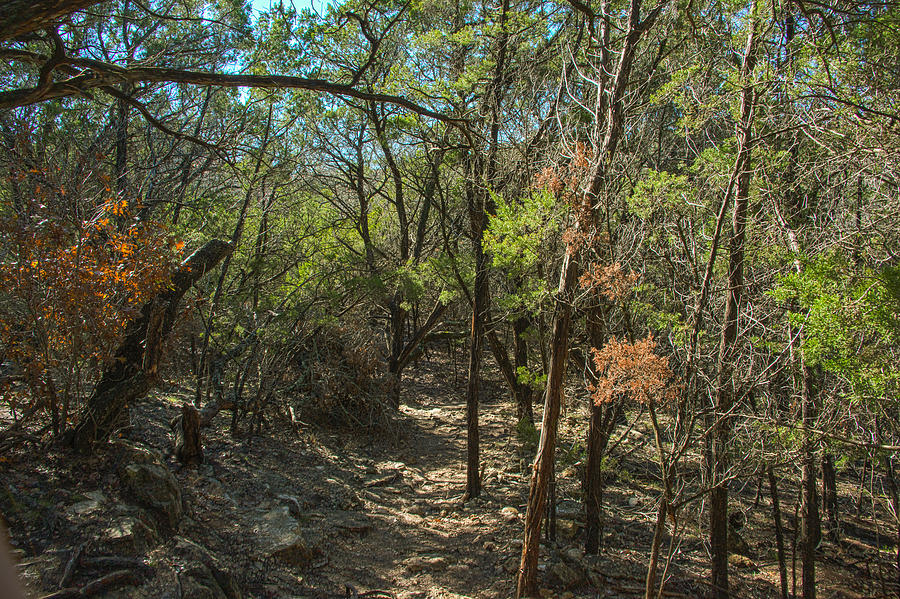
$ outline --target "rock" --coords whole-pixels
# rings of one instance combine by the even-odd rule
[[[504,518],[507,522],[516,522],[519,518],[519,511],[514,507],[510,506],[506,506],[500,510],[500,513]]]
[[[122,465],[118,470],[119,477],[125,486],[139,503],[155,511],[163,523],[175,530],[184,513],[180,488],[173,474],[165,464],[161,455],[157,452],[141,446],[125,443],[119,443],[123,454]]]
[[[560,519],[565,519],[576,520],[582,515],[582,507],[579,502],[568,500],[563,500],[558,503],[556,508],[557,518]]]
[[[81,500],[74,504],[68,507],[68,512],[75,515],[85,515],[101,509],[108,500],[101,491],[97,490],[84,493]]]
[[[727,539],[727,548],[729,553],[736,554],[748,557],[752,557],[752,551],[749,545],[739,533],[733,529],[729,529]]]
[[[569,540],[573,540],[577,538],[583,527],[576,519],[557,519],[557,533],[562,539]]]
[[[128,556],[135,556],[144,554],[160,543],[159,536],[150,518],[141,510],[124,506],[118,506],[116,511],[122,514],[113,519],[111,524],[101,532],[100,539],[105,550]]]
[[[407,560],[405,565],[407,570],[411,573],[416,573],[428,570],[441,570],[447,567],[447,559],[441,556],[417,556]]]
[[[299,568],[307,567],[315,560],[323,555],[321,547],[321,539],[301,530],[301,526],[290,514],[287,506],[281,506],[264,514],[259,523],[254,529],[261,547],[264,558],[273,558]]]
[[[372,522],[367,516],[355,512],[339,510],[334,512],[328,516],[328,523],[333,526],[340,532],[344,534],[355,534],[360,536],[364,536],[372,530]]]
[[[564,558],[569,561],[577,564],[581,564],[583,556],[582,550],[573,547],[566,550],[563,554]]]
[[[218,560],[210,554],[208,550],[191,540],[181,537],[175,537],[173,552],[180,566],[178,576],[179,584],[182,590],[181,599],[242,599],[242,593],[233,575],[221,566]]]
[[[634,495],[628,497],[627,501],[627,505],[630,507],[636,507],[639,505],[640,501],[638,497]]]
[[[490,541],[486,541],[483,545],[484,550],[488,552],[492,552],[496,550],[496,545],[494,542]]]
[[[126,441],[119,441],[114,445],[120,456],[120,462],[122,465],[135,464],[164,464],[164,457],[162,453],[146,446]]]
[[[129,464],[123,468],[120,475],[123,482],[139,503],[156,511],[171,528],[175,530],[183,515],[183,509],[181,493],[178,484],[170,470],[166,466],[158,464]]]
[[[549,572],[555,577],[564,588],[570,588],[584,584],[585,578],[583,574],[576,569],[562,562],[557,562],[552,565]]]
[[[749,558],[743,555],[737,554],[731,554],[728,558],[729,564],[735,567],[743,569],[757,569],[756,564]]]

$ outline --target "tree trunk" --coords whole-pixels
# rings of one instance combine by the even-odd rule
[[[544,513],[555,453],[558,420],[560,411],[568,351],[568,339],[571,320],[571,302],[577,279],[578,268],[571,254],[567,253],[563,261],[551,342],[551,351],[545,396],[540,439],[531,479],[525,523],[525,536],[517,583],[516,598],[532,596],[537,592],[537,565],[539,554],[541,523]]]
[[[591,401],[587,448],[587,456],[585,478],[585,513],[586,519],[585,536],[585,551],[587,555],[598,554],[601,542],[601,525],[602,495],[603,489],[601,465],[604,447],[602,440],[602,407],[595,404]]]
[[[801,509],[801,569],[802,578],[801,587],[801,593],[802,599],[815,599],[816,594],[815,573],[815,551],[818,543],[819,517],[815,462],[811,451],[805,451],[801,488],[801,496],[802,500]],[[806,409],[804,403],[803,418],[805,424],[811,417]]]
[[[838,542],[840,535],[840,523],[839,519],[836,482],[836,474],[832,455],[826,453],[822,458],[822,482],[823,508],[828,522],[829,536],[834,542]]]
[[[100,0],[8,0],[0,4],[0,42],[53,25],[62,17],[76,11],[99,3]]]
[[[736,188],[729,254],[728,286],[718,362],[715,420],[712,431],[712,489],[710,495],[711,582],[716,599],[727,599],[729,595],[728,568],[728,483],[727,478],[729,467],[728,445],[731,435],[731,413],[733,405],[733,374],[741,297],[743,292],[744,247],[750,180],[750,139],[753,120],[755,95],[750,82],[755,62],[756,26],[755,3],[741,67],[741,79],[744,85],[741,97],[741,115],[737,131],[738,147]]]
[[[480,463],[479,415],[480,371],[486,311],[488,304],[488,278],[486,258],[481,243],[483,233],[484,209],[476,222],[480,234],[473,242],[475,252],[476,264],[475,284],[470,342],[468,377],[466,392],[467,452],[467,480],[465,496],[467,499],[480,496],[481,490]]]
[[[113,359],[101,376],[88,400],[72,433],[72,445],[81,452],[89,452],[94,443],[107,439],[124,407],[144,396],[155,383],[163,342],[173,327],[179,302],[188,289],[225,257],[233,251],[233,246],[227,242],[212,239],[186,259],[172,276],[171,286],[144,305],[139,316],[127,325],[125,338],[119,346]]]
[[[585,478],[585,504],[586,526],[585,549],[586,554],[597,554],[602,543],[602,502],[605,480],[601,469],[602,461],[612,433],[623,412],[623,404],[618,400],[615,404],[600,406],[592,405],[587,444],[587,460]]]
[[[186,465],[197,465],[203,463],[203,455],[200,428],[200,414],[196,407],[185,401],[182,405],[182,414],[173,420],[171,424],[175,436],[174,445],[174,454],[180,463]]]
[[[520,368],[528,369],[528,348],[525,335],[531,323],[529,316],[520,316],[513,321],[514,344],[514,362],[515,370],[517,374]],[[533,390],[529,384],[521,382],[517,377],[514,390],[517,412],[517,422],[527,420],[529,424],[533,423],[533,411],[532,402]]]
[[[781,599],[788,599],[788,588],[787,569],[781,513],[777,482],[773,468],[770,464],[767,468],[767,474],[772,502],[773,520],[775,527],[775,534],[781,590]]]
[[[886,455],[883,459],[890,495],[891,504],[893,513],[897,519],[896,552],[895,563],[897,570],[896,580],[898,596],[900,596],[900,510],[900,491],[898,488],[895,476],[895,470],[891,458]]]

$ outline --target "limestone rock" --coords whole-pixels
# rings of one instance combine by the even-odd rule
[[[581,585],[585,583],[585,577],[579,570],[571,566],[561,562],[557,562],[552,565],[550,569],[551,575],[558,580],[561,585],[565,588],[569,588]]]
[[[729,555],[728,560],[729,564],[735,567],[742,569],[757,569],[756,564],[749,558],[744,555],[738,554]]]
[[[501,509],[500,512],[504,519],[508,522],[514,522],[518,520],[519,516],[519,512],[516,508],[511,506],[508,506]]]
[[[560,518],[557,521],[557,533],[562,539],[569,540],[575,540],[580,534],[583,528],[580,522],[574,519]]]
[[[144,554],[160,543],[160,539],[151,519],[141,510],[125,506],[118,506],[115,510],[118,514],[100,535],[100,539],[107,550],[119,554],[130,556],[135,556]]]
[[[128,464],[120,472],[122,481],[138,502],[156,511],[171,528],[176,528],[183,515],[183,509],[181,492],[177,482],[170,470],[163,464]]]
[[[81,500],[76,503],[69,506],[67,510],[70,514],[81,516],[86,515],[101,509],[108,500],[101,491],[97,490],[84,493]]]
[[[406,561],[406,569],[411,573],[416,573],[428,570],[440,570],[446,568],[447,564],[446,558],[439,556],[415,556]]]
[[[577,564],[581,563],[583,557],[583,553],[581,549],[576,548],[572,547],[565,550],[564,555],[565,559],[569,561]]]
[[[264,558],[274,558],[291,565],[301,568],[306,567],[323,554],[321,546],[322,540],[315,535],[301,529],[300,525],[290,514],[287,506],[280,506],[264,514],[254,529]]]
[[[118,474],[124,485],[140,504],[155,511],[163,523],[175,530],[183,515],[183,506],[180,488],[173,474],[166,465],[160,453],[139,445],[123,442],[118,445],[122,456],[118,470]]]

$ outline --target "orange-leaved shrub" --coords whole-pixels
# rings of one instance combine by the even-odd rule
[[[183,246],[161,224],[135,217],[134,207],[124,198],[107,197],[99,202],[67,197],[64,189],[36,188],[30,198],[0,199],[0,358],[18,370],[24,386],[7,383],[0,388],[0,397],[16,417],[17,408],[39,407],[48,410],[55,432],[61,432],[77,401],[112,354],[128,323],[146,302],[167,285]]]
[[[640,403],[663,403],[676,399],[679,388],[669,364],[668,358],[659,356],[654,353],[656,343],[652,335],[632,343],[617,340],[614,336],[602,349],[591,348],[597,381],[589,386],[592,400],[597,404],[607,403],[619,398],[628,398]]]

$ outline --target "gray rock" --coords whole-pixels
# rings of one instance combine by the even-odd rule
[[[583,553],[581,549],[576,548],[572,547],[565,550],[563,554],[565,559],[576,564],[581,564]]]
[[[274,558],[293,566],[301,568],[307,567],[315,560],[323,555],[322,547],[322,539],[308,531],[303,531],[300,525],[290,514],[287,506],[280,506],[264,514],[254,529],[262,554],[262,558]]]
[[[116,510],[120,515],[114,518],[109,526],[102,531],[100,538],[105,549],[112,552],[129,556],[135,556],[144,554],[160,543],[160,539],[151,519],[141,510],[124,506],[117,506]]]
[[[416,573],[428,570],[441,570],[447,567],[447,559],[441,556],[417,556],[407,560],[405,565],[407,570],[411,573]]]
[[[173,552],[180,566],[178,576],[179,584],[182,590],[181,599],[242,599],[242,593],[234,577],[229,571],[222,567],[219,561],[203,547],[188,539],[181,537],[175,537]]]
[[[582,507],[579,502],[568,500],[558,502],[556,511],[557,515],[557,518],[562,518],[574,520],[579,518],[582,513]]]
[[[500,512],[501,516],[508,522],[514,522],[518,520],[519,516],[519,512],[516,507],[508,506],[501,509]]]
[[[120,479],[138,503],[153,510],[163,523],[175,530],[184,513],[180,488],[173,474],[166,465],[160,453],[146,447],[121,441],[119,446],[122,457],[118,473]]]
[[[123,483],[139,503],[157,512],[166,524],[175,530],[183,515],[183,508],[181,492],[177,482],[172,473],[164,464],[128,464],[121,469],[120,474]]]
[[[557,519],[557,534],[563,539],[572,541],[577,538],[581,532],[583,528],[582,524],[576,520],[572,519]]]
[[[584,574],[577,569],[558,561],[551,566],[550,572],[564,588],[570,588],[584,584],[586,580]]]
[[[83,499],[68,507],[68,512],[74,515],[80,516],[89,514],[102,508],[107,501],[106,497],[100,490],[84,493]]]

